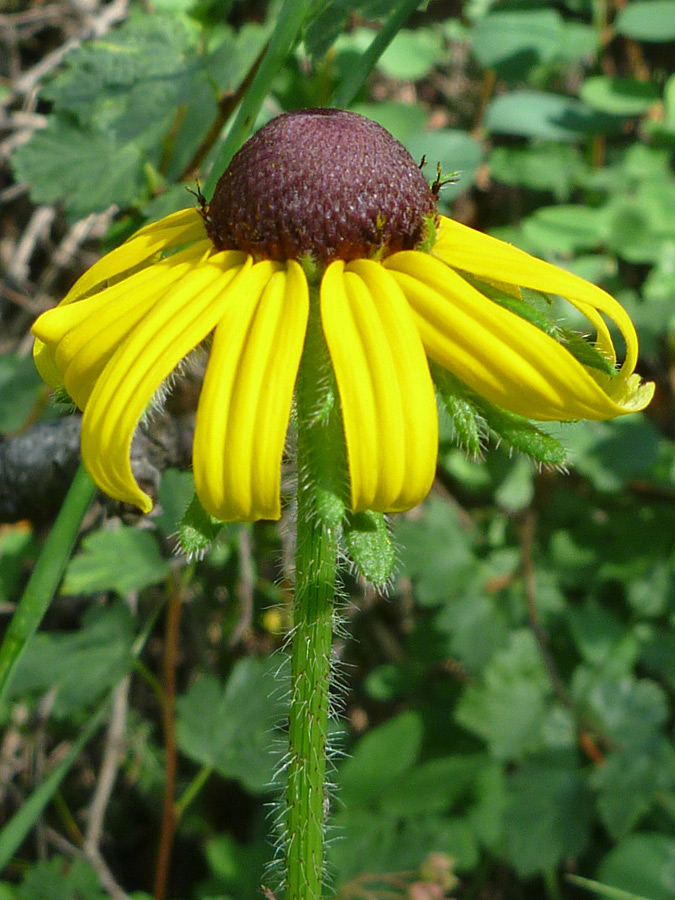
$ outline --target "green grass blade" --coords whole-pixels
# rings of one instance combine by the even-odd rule
[[[80,465],[57,518],[45,543],[37,563],[11,621],[0,650],[0,708],[3,706],[13,671],[18,661],[38,627],[58,586],[70,556],[82,521],[95,493],[94,485],[84,468]]]
[[[568,875],[567,880],[572,883],[585,888],[609,900],[650,900],[648,898],[617,888],[606,885],[596,881],[573,875]]]
[[[419,5],[419,0],[399,0],[393,7],[391,14],[365,52],[345,79],[334,92],[329,105],[333,107],[346,107],[354,98],[386,49],[407,20]]]
[[[235,153],[250,133],[263,102],[269,91],[274,78],[296,44],[300,30],[312,5],[312,0],[286,0],[278,15],[278,19],[266,52],[236,115],[218,156],[205,183],[204,190],[205,196],[210,199],[220,176],[224,171]]]

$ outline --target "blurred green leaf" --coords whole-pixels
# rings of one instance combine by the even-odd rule
[[[610,753],[602,766],[597,768],[593,774],[592,785],[599,790],[598,809],[602,820],[612,837],[617,840],[626,836],[664,793],[672,791],[675,787],[675,750],[664,736],[652,736],[642,742],[629,744]]]
[[[43,386],[42,381],[38,374],[31,356],[21,357],[10,354],[6,354],[0,357],[0,432],[12,432],[21,428],[33,408]]]
[[[133,660],[134,623],[128,608],[120,601],[107,608],[96,606],[89,608],[83,617],[80,630],[61,633],[40,633],[35,636],[18,664],[10,691],[13,697],[40,695],[48,690],[57,689],[51,713],[59,719],[77,714],[96,700],[106,691],[115,686],[128,671]]]
[[[650,83],[631,78],[603,76],[588,77],[580,87],[580,96],[583,101],[593,108],[613,115],[634,116],[646,113],[654,103],[661,99],[656,87]]]
[[[556,9],[523,9],[510,11],[491,11],[479,20],[472,32],[472,49],[480,65],[489,69],[495,69],[498,77],[507,80],[521,80],[536,65],[551,61],[556,55],[562,40],[563,32],[563,20]]]
[[[122,596],[163,581],[171,571],[170,563],[162,558],[156,538],[150,533],[122,525],[117,530],[96,532],[83,539],[81,550],[69,563],[61,590],[62,594],[84,594],[105,591],[114,591]]]
[[[672,900],[675,890],[675,838],[671,835],[652,832],[629,836],[612,849],[602,861],[597,872],[597,878],[615,887],[642,895],[650,900]]]
[[[406,570],[415,582],[419,601],[425,605],[436,605],[446,598],[454,596],[469,583],[474,573],[474,559],[471,548],[472,540],[460,520],[456,510],[442,502],[433,499],[423,507],[423,516],[422,520],[400,519],[395,526],[395,537],[400,549],[401,560]]]
[[[508,760],[522,759],[526,754],[543,748],[542,728],[546,709],[546,700],[552,690],[533,636],[528,630],[511,631],[508,646],[496,652],[490,660],[479,682],[471,683],[463,693],[455,713],[457,722],[485,740],[494,758]]]
[[[556,94],[530,90],[517,90],[500,96],[491,101],[486,111],[485,126],[490,133],[522,136],[527,138],[574,143],[592,135],[616,133],[620,128],[620,119],[595,111],[575,98]]]
[[[565,255],[585,250],[592,250],[605,242],[609,233],[609,215],[605,209],[595,209],[585,206],[572,204],[543,207],[523,221],[523,233],[527,241],[541,253]]]
[[[259,794],[269,790],[276,761],[272,729],[284,711],[286,704],[279,686],[285,680],[279,675],[280,661],[276,659],[259,660],[249,657],[236,662],[225,685],[212,676],[204,675],[189,688],[177,701],[176,735],[179,748],[188,757],[196,762],[213,767],[224,777],[239,780],[249,792]]]
[[[581,158],[576,148],[562,144],[541,143],[524,148],[495,146],[489,158],[489,166],[492,177],[498,181],[511,185],[517,185],[537,191],[551,191],[560,203],[568,199],[573,189],[575,176],[582,166]]]
[[[506,812],[505,834],[506,838],[506,857],[522,877],[527,877],[552,869],[566,858],[573,858],[584,852],[590,837],[592,810],[591,796],[585,785],[582,773],[578,768],[575,754],[552,754],[539,756],[527,761],[509,779],[508,786],[509,800]]]
[[[98,875],[90,863],[82,859],[70,859],[56,854],[51,859],[38,862],[29,869],[16,893],[16,900],[79,900],[105,900],[107,895],[102,891]]]
[[[422,738],[422,724],[418,715],[411,712],[403,713],[370,731],[359,740],[351,755],[340,768],[339,777],[342,801],[351,807],[376,799],[388,788],[397,783],[404,773],[412,767],[419,754]]]
[[[675,40],[675,0],[635,0],[619,11],[615,23],[615,28],[618,33],[638,41],[657,42],[666,42]]]

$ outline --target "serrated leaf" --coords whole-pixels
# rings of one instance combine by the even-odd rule
[[[675,790],[675,749],[664,737],[655,735],[642,742],[621,748],[610,753],[603,765],[594,771],[592,785],[599,790],[598,807],[602,820],[612,837],[617,840],[626,836],[663,794]]]
[[[494,757],[506,760],[521,759],[526,753],[540,750],[543,746],[543,728],[547,702],[551,689],[535,640],[530,631],[518,630],[511,633],[508,647],[496,652],[485,670],[481,680],[470,684],[463,693],[456,711],[456,719],[459,724],[481,737],[487,742]]]
[[[123,207],[131,204],[137,196],[143,183],[142,156],[140,148],[132,144],[122,145],[108,135],[86,131],[57,118],[53,120],[46,129],[37,132],[29,142],[19,147],[13,155],[12,161],[17,181],[29,183],[33,202],[50,203],[64,200],[68,213],[74,218],[81,218],[93,212],[98,212],[115,203]]]
[[[16,893],[16,900],[74,900],[105,900],[107,895],[101,890],[99,878],[91,864],[81,858],[71,859],[57,855],[48,860],[39,861],[30,867]]]
[[[548,754],[528,761],[509,779],[509,799],[505,821],[506,857],[522,877],[526,877],[552,870],[564,859],[577,856],[584,851],[589,841],[592,816],[592,800],[576,760],[576,754]]]
[[[128,670],[133,660],[132,648],[134,637],[133,620],[126,605],[118,602],[109,608],[91,607],[84,616],[80,628],[75,632],[40,633],[35,636],[20,661],[13,679],[11,691],[14,696],[40,694],[52,688],[57,688],[52,714],[61,718],[74,714],[94,701],[118,682]]]
[[[273,727],[284,713],[286,705],[280,690],[279,659],[258,660],[253,658],[247,658],[236,662],[225,685],[213,676],[203,675],[177,702],[176,734],[178,746],[184,754],[200,764],[212,766],[224,777],[239,780],[251,793],[262,793],[269,788],[277,758],[273,745]]]
[[[344,525],[344,538],[348,553],[360,575],[375,585],[384,585],[391,579],[396,562],[395,550],[384,515],[367,511],[348,515]]]
[[[83,539],[81,551],[70,561],[61,590],[62,594],[88,594],[103,591],[114,591],[123,596],[164,580],[171,570],[169,562],[162,558],[156,537],[150,533],[127,526],[120,526],[117,530],[96,532]]]
[[[457,510],[445,503],[432,499],[423,509],[423,518],[415,520],[403,518],[396,522],[395,536],[400,548],[400,556],[405,573],[411,577],[415,585],[417,598],[422,605],[434,606],[463,590],[475,575],[476,570],[471,537],[460,521]]]

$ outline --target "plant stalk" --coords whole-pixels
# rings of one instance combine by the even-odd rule
[[[291,672],[292,686],[289,725],[289,759],[286,801],[286,900],[321,900],[324,871],[324,840],[326,813],[326,764],[329,709],[330,661],[337,566],[337,523],[326,522],[319,497],[335,482],[334,467],[339,464],[327,439],[334,428],[334,414],[327,412],[334,404],[334,388],[330,376],[330,365],[318,317],[318,297],[314,294],[307,338],[298,380],[297,396],[298,467],[297,538],[294,624]]]

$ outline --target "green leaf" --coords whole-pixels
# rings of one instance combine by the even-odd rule
[[[396,561],[396,555],[384,515],[368,511],[347,516],[344,525],[344,538],[347,550],[359,573],[374,585],[385,585],[392,577]]]
[[[562,144],[548,144],[544,143],[523,148],[515,147],[497,147],[492,150],[488,161],[491,174],[494,179],[505,184],[517,185],[538,191],[551,191],[560,203],[568,199],[574,187],[574,178],[582,167],[582,160],[576,148]]]
[[[471,537],[461,522],[456,509],[445,503],[433,499],[423,507],[423,519],[415,520],[402,518],[396,524],[395,537],[401,549],[400,556],[404,568],[415,584],[417,598],[421,604],[431,606],[436,605],[464,588],[475,574],[475,561],[471,548]]]
[[[16,894],[16,900],[54,900],[104,900],[108,896],[102,891],[97,873],[87,861],[78,858],[72,859],[57,855],[48,860],[38,861],[29,868]]]
[[[485,126],[489,132],[516,135],[550,141],[577,142],[591,135],[616,133],[620,128],[620,119],[595,111],[578,100],[557,94],[528,90],[517,90],[500,96],[491,101],[486,111]]]
[[[588,77],[582,84],[579,91],[581,99],[593,108],[613,115],[630,116],[636,116],[648,112],[652,105],[660,100],[659,90],[649,82],[639,81],[634,78],[602,76],[604,75]]]
[[[167,577],[171,570],[169,562],[161,557],[156,537],[150,533],[122,525],[117,530],[96,532],[83,539],[81,551],[73,558],[68,566],[61,590],[62,594],[87,594],[102,591],[114,591],[123,596],[161,582]]]
[[[592,250],[604,243],[608,236],[610,227],[608,212],[604,209],[596,209],[586,206],[570,204],[546,207],[542,207],[522,222],[523,234],[527,241],[541,253],[550,253],[563,255],[585,250]]]
[[[12,432],[21,428],[35,404],[43,385],[35,367],[32,357],[21,357],[11,354],[7,354],[0,357],[0,432]]]
[[[307,20],[304,32],[304,41],[308,54],[315,59],[324,55],[343,31],[351,15],[358,14],[366,20],[372,20],[383,18],[391,12],[391,0],[360,0],[356,3],[351,0],[324,0],[313,5],[312,13]]]
[[[191,472],[185,472],[170,468],[163,471],[158,494],[158,500],[161,510],[154,518],[154,524],[162,534],[169,536],[178,534],[182,522],[195,494],[194,480]]]
[[[451,428],[451,440],[460,446],[471,456],[476,459],[481,458],[483,451],[483,444],[486,437],[486,426],[479,413],[470,391],[451,373],[430,361],[430,368],[434,382],[444,408],[448,415]]]
[[[675,838],[669,834],[654,833],[632,834],[611,850],[603,860],[597,872],[597,878],[615,887],[644,896],[650,900],[671,900],[675,892]]]
[[[57,689],[52,712],[58,719],[74,715],[96,700],[106,691],[114,687],[129,670],[133,659],[134,624],[128,609],[123,603],[117,602],[109,608],[91,607],[84,616],[80,628],[73,632],[40,633],[35,636],[18,665],[10,692],[14,697],[40,695],[53,688]]]
[[[404,818],[419,815],[429,815],[440,812],[448,811],[472,793],[476,777],[486,765],[487,757],[481,754],[453,755],[427,761],[402,774],[383,792],[378,801],[379,808],[385,813]]]
[[[468,684],[456,709],[456,719],[459,724],[481,737],[488,743],[492,755],[498,759],[514,760],[543,747],[543,728],[547,700],[551,692],[549,681],[533,636],[528,630],[513,630],[507,647],[496,652],[485,669],[482,680]]]
[[[30,183],[32,200],[37,203],[50,203],[65,200],[67,212],[74,218],[81,218],[93,212],[99,212],[114,203],[124,207],[131,204],[139,193],[143,180],[141,148],[132,144],[123,145],[110,136],[78,128],[62,119],[54,117],[46,129],[36,132],[31,140],[17,149],[12,158],[15,174],[18,181]]]
[[[388,788],[396,784],[402,775],[412,767],[418,756],[422,740],[422,724],[418,713],[405,712],[369,731],[358,741],[351,755],[341,766],[339,772],[340,793],[341,801],[348,806],[357,806],[375,800]]]
[[[592,784],[599,792],[598,807],[602,820],[612,837],[617,840],[626,836],[640,820],[658,801],[662,795],[675,789],[675,749],[664,737],[655,735],[642,742],[618,749],[609,754],[603,766],[596,768],[593,774]]]
[[[532,67],[551,61],[556,55],[561,44],[564,30],[562,16],[555,10],[547,9],[490,12],[478,21],[472,33],[472,49],[478,61],[484,68],[495,69],[498,77],[507,80],[518,80],[524,78]]]
[[[213,677],[205,674],[177,700],[176,734],[178,746],[185,755],[196,762],[213,767],[224,777],[239,780],[250,793],[259,794],[269,789],[276,761],[272,743],[272,728],[283,713],[286,705],[280,695],[279,659],[259,660],[249,657],[236,662],[225,685]]]
[[[403,29],[399,31],[381,56],[376,67],[388,77],[398,80],[418,81],[427,76],[434,66],[444,60],[446,54],[440,34],[429,28],[420,28],[413,30]],[[352,46],[362,54],[375,37],[377,32],[367,28],[359,28],[340,42],[340,46]]]
[[[617,32],[635,40],[651,42],[667,42],[675,40],[675,0],[634,0],[619,11],[615,23],[615,28]]]
[[[579,856],[586,849],[590,836],[592,817],[592,802],[574,754],[547,754],[529,760],[509,778],[509,799],[505,821],[506,857],[521,876],[528,877],[554,868],[566,858]]]
[[[198,497],[195,493],[183,516],[179,529],[179,542],[181,550],[189,559],[202,559],[223,528],[224,523],[216,519],[204,510]]]

